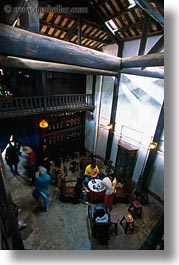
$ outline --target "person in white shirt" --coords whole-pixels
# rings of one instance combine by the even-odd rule
[[[112,185],[111,179],[108,176],[103,178],[100,184],[99,189],[105,189],[105,192],[103,201],[103,205],[104,207],[108,207],[111,211],[113,205],[114,197],[114,189]]]

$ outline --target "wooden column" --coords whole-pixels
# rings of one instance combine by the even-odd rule
[[[142,35],[139,49],[138,55],[143,55],[145,54],[145,50],[146,46],[148,33],[150,25],[150,23],[151,19],[149,15],[146,15],[144,19],[144,22],[142,31]]]
[[[24,13],[23,11],[20,17],[21,28],[29,31],[38,33],[39,31],[40,24],[39,21],[39,15],[37,11],[38,4],[38,0],[28,0],[27,5],[27,9],[25,9]],[[31,9],[35,11],[34,12],[30,12],[29,10]]]
[[[96,83],[96,77],[97,76],[93,75],[92,89],[92,104],[94,107],[95,103],[95,97]]]
[[[112,124],[112,128],[109,131],[107,143],[107,145],[105,157],[105,162],[106,164],[108,159],[109,161],[111,154],[112,146],[114,135],[115,126],[116,114],[117,107],[118,101],[119,87],[121,75],[120,73],[115,79],[114,85],[113,96],[112,106],[110,120],[110,124]],[[122,54],[124,43],[121,43],[120,47],[118,47],[118,56],[121,56]]]
[[[27,1],[25,0],[1,0],[0,5],[0,23],[5,23],[3,24],[11,25],[12,26],[20,15],[21,15],[22,12],[24,7],[26,7]]]
[[[81,17],[79,14],[78,19],[78,45],[81,45]]]
[[[150,182],[151,173],[153,169],[153,164],[155,160],[157,153],[157,147],[156,150],[151,150],[149,154],[147,162],[144,170],[143,177],[143,187],[147,187]],[[156,128],[155,134],[154,135],[153,142],[155,142],[159,143],[160,141],[160,139],[164,129],[164,102],[163,104],[160,113],[158,121]]]
[[[119,87],[120,79],[121,75],[120,75],[116,78],[115,78],[113,94],[112,109],[111,111],[110,124],[112,124],[112,128],[109,131],[107,143],[106,153],[105,158],[105,164],[110,158],[112,147],[113,138],[114,134],[115,126],[116,114],[118,99]]]

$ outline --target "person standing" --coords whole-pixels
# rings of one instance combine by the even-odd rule
[[[34,184],[35,182],[35,178],[36,162],[36,155],[32,148],[28,146],[23,146],[23,150],[26,154],[25,161],[26,159],[25,164],[25,168],[27,171],[27,175],[30,180],[31,178],[31,184]]]
[[[117,179],[115,176],[114,172],[112,172],[108,174],[108,176],[110,179],[112,183],[112,186],[114,190],[114,193],[116,193]]]
[[[51,179],[51,177],[48,173],[47,175],[47,169],[41,166],[39,168],[39,176],[37,176],[34,185],[35,185],[35,189],[32,192],[32,194],[35,200],[38,202],[40,197],[42,197],[44,201],[45,209],[45,211],[48,211],[49,207],[49,187]]]
[[[109,210],[112,210],[114,198],[114,191],[111,180],[108,176],[106,177],[104,177],[101,182],[99,186],[99,189],[105,189],[105,192],[103,200],[103,206],[107,208],[109,208]]]
[[[10,168],[10,169],[14,176],[15,175],[19,175],[18,170],[19,157],[19,153],[17,148],[14,143],[15,142],[10,141],[9,143],[9,147],[6,149],[5,158],[5,159],[7,163]]]
[[[50,172],[50,157],[48,149],[48,146],[44,144],[43,146],[42,144],[42,149],[41,153],[40,157],[41,156],[40,162],[41,166],[45,167],[46,168],[48,173]]]

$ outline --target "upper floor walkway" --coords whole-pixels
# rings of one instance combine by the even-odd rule
[[[62,95],[56,95],[45,97],[41,96],[27,97],[18,97],[4,98],[0,98],[0,118],[7,118],[24,116],[44,113],[58,111],[62,111],[71,110],[75,111],[80,110],[84,111],[86,110],[90,110],[94,109],[94,107],[92,101],[92,95],[90,94],[64,94]]]

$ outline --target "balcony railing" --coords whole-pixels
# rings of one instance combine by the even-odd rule
[[[14,117],[30,115],[45,112],[65,110],[71,109],[75,110],[80,109],[82,110],[89,109],[93,108],[92,101],[92,95],[90,94],[78,94],[68,95],[65,94],[61,95],[55,95],[47,97],[38,96],[34,97],[20,97],[4,98],[0,98],[0,118]]]

